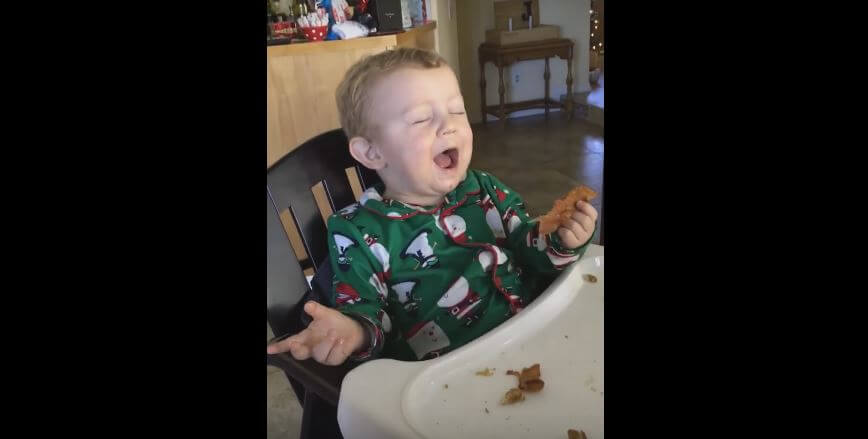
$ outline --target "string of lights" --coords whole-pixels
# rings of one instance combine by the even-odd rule
[[[598,53],[602,55],[603,53],[603,48],[602,35],[599,29],[600,23],[599,18],[600,20],[599,14],[594,5],[595,1],[591,0],[591,8],[589,12],[590,18],[590,50]]]

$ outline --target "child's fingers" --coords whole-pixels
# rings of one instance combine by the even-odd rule
[[[298,343],[293,343],[290,348],[290,352],[295,359],[300,360],[305,360],[311,357],[311,350],[307,345]]]
[[[572,248],[578,245],[579,239],[571,229],[565,227],[561,227],[557,229],[558,236],[559,235],[564,246],[568,248]]]
[[[322,313],[324,307],[316,302],[312,301],[309,301],[305,303],[303,310],[315,320],[320,317],[321,317]]]
[[[325,338],[321,339],[313,348],[313,357],[318,363],[327,364],[327,360],[337,341],[336,331],[332,330],[329,330]]]
[[[313,336],[312,331],[306,329],[286,340],[288,343],[288,349],[294,358],[301,360],[306,359],[310,357],[310,349],[307,345],[312,342]]]
[[[346,360],[350,353],[346,352],[347,348],[347,344],[344,339],[338,339],[336,343],[333,347],[326,360],[325,364],[330,365],[340,365]]]
[[[305,330],[286,339],[275,343],[270,344],[267,348],[267,352],[270,354],[276,354],[288,352],[295,358],[299,360],[303,360],[309,357],[309,350],[305,344],[310,341],[311,331],[305,328]]]
[[[575,211],[570,217],[579,224],[586,233],[591,234],[594,229],[595,223],[592,217],[584,213],[579,211]]]
[[[592,222],[596,222],[598,217],[598,213],[592,204],[584,201],[579,201],[576,205],[578,211],[582,212],[591,218]]]
[[[329,328],[328,322],[324,320],[320,319],[315,319],[305,328],[320,337],[323,337]]]
[[[590,233],[581,222],[577,221],[572,217],[565,219],[562,225],[572,231],[579,240],[584,236],[589,235]]]
[[[320,336],[324,336],[326,331],[331,328],[336,327],[339,323],[343,314],[334,309],[316,302],[310,301],[304,305],[304,310],[312,317],[313,321],[307,326],[310,328],[316,330]]]
[[[267,347],[267,354],[277,354],[285,352],[289,350],[290,343],[289,339],[285,339],[278,342],[270,343]]]
[[[285,336],[278,340],[271,343],[267,346],[267,354],[276,354],[283,353],[289,351],[291,345],[298,340],[299,334],[296,334],[289,337],[284,338]]]

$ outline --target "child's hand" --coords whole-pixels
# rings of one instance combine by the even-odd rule
[[[317,362],[328,365],[338,365],[342,363],[352,354],[363,347],[367,341],[366,332],[360,323],[338,311],[309,300],[304,306],[304,311],[314,319],[306,329],[286,339],[268,346],[267,351],[270,355],[289,351],[296,360],[304,360],[313,357]]]
[[[598,216],[598,212],[590,203],[582,201],[577,201],[576,206],[577,210],[572,214],[568,225],[563,225],[556,230],[564,247],[572,249],[577,248],[585,244],[591,237],[594,231],[596,221]]]

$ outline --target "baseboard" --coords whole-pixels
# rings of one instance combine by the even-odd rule
[[[573,93],[572,97],[574,105],[574,115],[578,118],[602,127],[604,124],[604,113],[603,108],[588,103],[588,97],[591,92],[587,91],[588,92]],[[560,97],[560,102],[564,102],[568,99],[566,94],[562,94]]]
[[[523,110],[515,111],[507,115],[507,119],[519,118],[543,114],[545,113],[545,109],[529,109],[527,110]],[[487,122],[495,122],[501,119],[490,114],[487,114]],[[549,109],[550,114],[561,111],[561,108],[552,108]]]

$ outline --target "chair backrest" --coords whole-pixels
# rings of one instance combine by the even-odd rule
[[[319,267],[328,261],[328,251],[325,221],[331,213],[356,201],[364,190],[380,181],[376,173],[362,166],[351,157],[348,151],[348,140],[341,129],[324,133],[306,142],[274,164],[267,172],[268,282],[268,320],[275,335],[282,335],[295,325],[290,320],[290,312],[309,289],[304,275],[314,275]]]
[[[604,204],[604,198],[605,192],[601,190],[600,207],[597,221],[598,233],[598,245],[604,246],[604,226],[603,222]]]
[[[602,211],[604,210],[603,205],[601,202],[601,209],[600,213],[598,217],[599,226],[600,230],[599,235],[600,236],[599,241],[599,245],[604,246],[604,225],[602,215]]]

